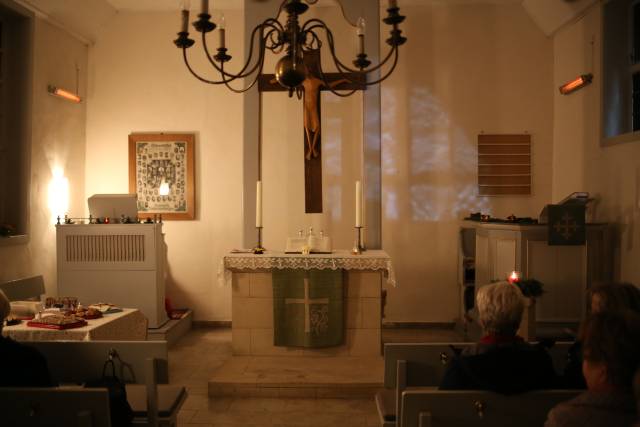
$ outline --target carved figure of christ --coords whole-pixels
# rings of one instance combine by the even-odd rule
[[[321,147],[321,101],[320,91],[333,89],[340,90],[364,90],[365,86],[362,82],[362,78],[359,74],[324,73],[325,81],[320,76],[320,56],[319,51],[305,51],[303,59],[307,76],[301,85],[303,100],[304,147],[305,159],[304,165],[305,173],[305,213],[322,213],[322,170]],[[259,88],[260,92],[275,91],[286,91],[286,89],[278,84],[273,74],[265,74],[259,78]]]
[[[322,304],[329,305],[329,298],[321,298],[311,299],[309,296],[309,278],[305,276],[304,281],[304,298],[285,298],[285,304],[304,304],[305,313],[304,316],[304,321],[305,333],[311,333],[311,317],[310,308],[311,304]]]

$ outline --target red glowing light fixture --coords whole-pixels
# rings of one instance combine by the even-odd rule
[[[584,74],[578,77],[573,80],[566,83],[559,87],[560,93],[564,95],[567,95],[591,83],[593,78],[593,74],[589,73],[588,74]]]
[[[66,90],[56,87],[52,85],[48,85],[48,92],[52,95],[77,103],[81,103],[81,98],[76,94]]]

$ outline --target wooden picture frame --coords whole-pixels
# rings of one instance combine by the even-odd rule
[[[142,219],[156,215],[162,215],[163,220],[189,220],[195,218],[195,171],[194,152],[195,134],[157,133],[134,133],[129,135],[129,193],[137,193],[138,216]]]

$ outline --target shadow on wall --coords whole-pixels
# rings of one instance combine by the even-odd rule
[[[476,180],[477,156],[477,147],[475,141],[466,136],[463,130],[455,126],[437,98],[424,87],[415,87],[410,90],[408,111],[410,111],[409,125],[410,131],[409,144],[405,147],[401,147],[399,141],[389,132],[383,133],[382,173],[386,181],[383,185],[383,215],[386,220],[410,219],[415,222],[455,221],[471,212],[481,211],[491,214],[491,206],[487,198],[478,196],[478,190]],[[390,90],[386,90],[384,95],[386,107],[383,113],[383,121],[392,122],[397,116],[397,101]],[[407,161],[403,162],[398,156],[404,151],[408,152]],[[406,168],[401,167],[402,162],[406,164]]]

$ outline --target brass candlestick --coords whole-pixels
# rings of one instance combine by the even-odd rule
[[[352,254],[357,255],[361,254],[361,253],[366,251],[366,248],[364,244],[363,239],[362,231],[363,227],[361,226],[357,226],[355,227],[356,235],[354,245],[352,249]]]
[[[266,250],[262,245],[262,227],[260,226],[261,227],[256,227],[258,231],[258,241],[256,247],[253,248],[253,253],[256,254],[263,254]]]

